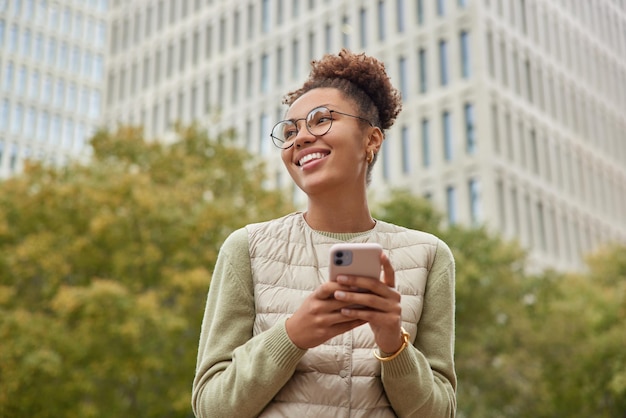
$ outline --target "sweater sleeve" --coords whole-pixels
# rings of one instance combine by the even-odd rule
[[[391,361],[382,363],[382,379],[386,394],[398,417],[412,417],[431,418],[454,417],[456,413],[456,376],[454,362],[455,267],[452,254],[445,242],[439,241],[433,265],[428,277],[425,291],[423,311],[418,326],[415,341],[397,357]]]
[[[248,247],[247,230],[240,229],[227,238],[220,251],[209,289],[201,331],[196,369],[192,390],[192,405],[195,415],[199,418],[236,416],[241,417],[256,417],[291,377],[297,364],[305,352],[293,344],[286,333],[284,321],[277,323],[273,328],[253,337],[255,310],[254,293]]]

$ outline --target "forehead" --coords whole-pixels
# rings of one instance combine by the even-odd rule
[[[293,103],[287,111],[286,116],[289,119],[301,118],[306,116],[313,108],[320,106],[324,106],[344,108],[346,103],[348,103],[341,91],[333,88],[317,88],[307,92],[294,101]]]

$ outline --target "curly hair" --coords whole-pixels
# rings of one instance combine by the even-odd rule
[[[308,78],[300,88],[285,95],[283,103],[290,106],[301,96],[311,90],[318,88],[335,88],[343,92],[346,97],[354,101],[364,116],[383,131],[391,127],[402,108],[402,101],[400,93],[391,83],[383,63],[374,57],[367,56],[363,53],[359,54],[354,53],[344,48],[337,55],[327,54],[320,60],[311,61],[312,68]]]

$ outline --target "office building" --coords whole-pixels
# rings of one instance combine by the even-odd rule
[[[391,187],[407,188],[428,198],[447,215],[447,223],[483,224],[528,248],[535,267],[580,268],[582,255],[608,240],[626,241],[626,111],[626,1],[620,0],[333,0],[109,0],[110,44],[107,66],[105,113],[106,124],[128,123],[144,125],[148,137],[166,139],[175,121],[198,122],[213,134],[235,127],[243,147],[269,161],[271,187],[293,187],[268,136],[272,125],[283,117],[285,109],[280,103],[284,93],[300,85],[308,73],[310,61],[344,47],[382,58],[392,79],[403,95],[404,109],[388,135],[374,173],[371,191],[374,198],[383,198]]]
[[[0,1],[0,178],[5,178],[21,170],[24,159],[42,160],[50,164],[62,164],[69,159],[84,156],[87,150],[85,143],[102,119],[102,105],[104,88],[107,23],[107,0],[73,1],[35,0]]]

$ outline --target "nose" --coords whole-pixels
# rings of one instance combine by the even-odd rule
[[[307,144],[316,141],[317,137],[310,133],[305,121],[302,119],[302,123],[298,130],[296,137],[294,140],[294,144],[295,148],[301,148],[303,144]]]

